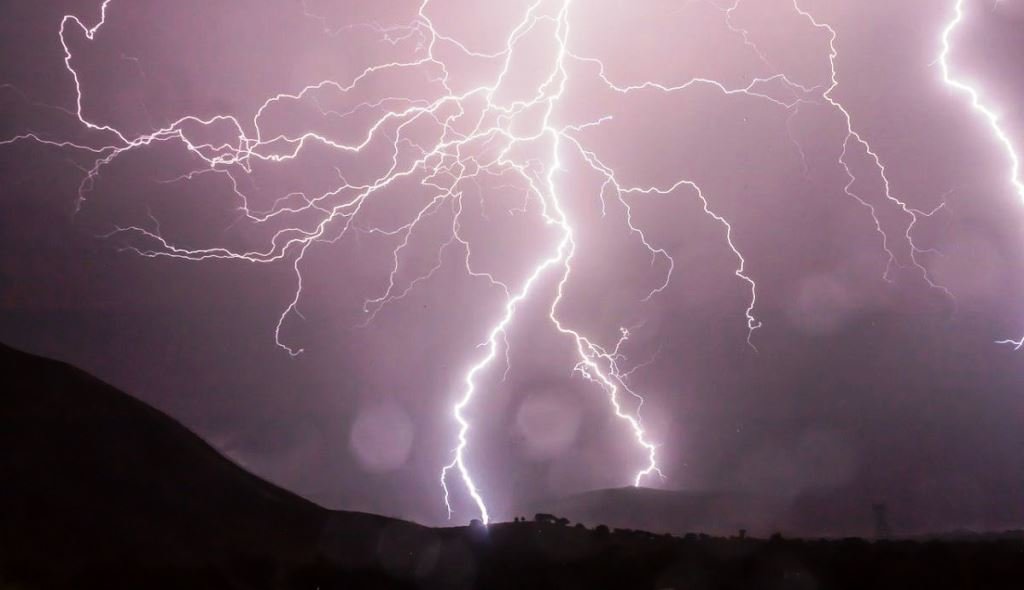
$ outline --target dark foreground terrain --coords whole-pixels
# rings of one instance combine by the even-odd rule
[[[0,346],[0,575],[0,590],[62,588],[89,589],[177,589],[290,588],[316,590],[370,588],[739,589],[1024,588],[1024,539],[1019,535],[978,537],[967,540],[867,542],[858,539],[821,541],[721,538],[693,534],[673,536],[541,522],[520,522],[437,530],[374,515],[326,510],[247,473],[172,419],[72,367]]]

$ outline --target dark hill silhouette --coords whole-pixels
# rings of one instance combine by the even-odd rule
[[[105,563],[142,563],[156,566],[191,567],[268,555],[288,561],[309,561],[319,554],[335,554],[354,568],[376,567],[377,532],[385,529],[416,530],[419,526],[369,514],[329,511],[257,477],[231,462],[180,423],[93,377],[67,364],[23,353],[0,344],[0,376],[5,384],[0,400],[0,563],[8,569],[47,569],[56,576]]]

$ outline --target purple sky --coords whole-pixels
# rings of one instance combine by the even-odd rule
[[[558,0],[541,1],[539,20],[517,43],[505,80],[492,99],[504,105],[533,100],[558,52],[557,23],[570,22],[569,50],[602,61],[606,78],[623,87],[654,81],[669,87],[705,77],[731,89],[779,73],[810,90],[798,108],[747,94],[726,95],[708,83],[669,93],[657,89],[615,92],[600,77],[594,60],[567,59],[565,91],[553,103],[551,126],[585,125],[607,115],[614,118],[580,131],[566,131],[629,187],[667,187],[684,178],[699,184],[715,213],[732,224],[732,239],[758,289],[754,315],[763,323],[747,345],[750,286],[736,275],[737,257],[693,190],[627,195],[620,202],[601,175],[565,140],[560,153],[562,170],[554,176],[578,248],[557,316],[609,350],[623,327],[632,329],[621,349],[626,383],[644,396],[643,423],[665,476],[644,484],[674,490],[741,490],[792,496],[824,490],[891,505],[893,525],[1002,528],[1024,525],[1024,353],[993,342],[1024,335],[1024,206],[1008,181],[1009,159],[964,95],[943,84],[939,67],[940,33],[953,15],[954,0],[801,0],[800,6],[835,31],[839,85],[831,95],[883,161],[892,195],[922,212],[945,206],[914,224],[915,267],[905,235],[913,218],[885,197],[881,175],[864,148],[850,140],[846,161],[857,180],[849,184],[839,160],[847,131],[842,113],[823,99],[829,85],[829,34],[793,10],[792,0],[744,1],[730,14],[712,2],[577,0],[563,21]],[[329,507],[393,514],[432,524],[447,522],[438,470],[451,460],[457,427],[451,406],[462,394],[464,374],[487,350],[478,346],[502,314],[506,296],[485,278],[466,273],[467,247],[472,267],[517,290],[560,241],[559,227],[544,223],[550,195],[535,195],[511,172],[459,183],[410,235],[395,276],[396,294],[427,273],[404,298],[387,303],[368,322],[363,304],[384,292],[402,234],[381,234],[409,223],[451,179],[400,179],[366,201],[347,233],[344,216],[328,223],[299,264],[303,282],[297,310],[280,324],[280,343],[303,353],[294,358],[275,343],[275,326],[297,291],[294,247],[265,265],[240,260],[189,261],[131,251],[170,252],[139,231],[100,237],[136,226],[191,252],[210,247],[240,252],[270,249],[275,232],[313,231],[326,214],[317,208],[255,222],[240,211],[243,193],[251,212],[302,208],[300,194],[371,183],[386,173],[398,133],[398,162],[409,162],[438,142],[441,119],[457,114],[452,104],[398,128],[405,119],[389,120],[359,154],[311,141],[288,161],[210,166],[175,139],[122,152],[89,184],[76,214],[77,194],[100,155],[26,140],[0,146],[0,341],[77,364],[171,414],[249,469]],[[254,138],[253,115],[268,98],[328,79],[347,85],[369,66],[424,59],[429,35],[416,2],[114,0],[93,41],[69,23],[65,38],[83,90],[82,117],[130,138],[149,135],[187,115],[236,117]],[[467,461],[493,514],[508,518],[519,501],[535,496],[627,485],[647,459],[601,389],[574,372],[576,348],[548,319],[560,267],[540,277],[507,331],[509,371],[499,357],[477,376]],[[367,75],[350,93],[328,88],[272,103],[259,119],[262,139],[313,132],[339,143],[359,142],[387,110],[398,111],[440,99],[444,63],[452,93],[493,82],[502,60],[472,57],[444,37],[477,54],[499,52],[529,3],[433,0],[424,11],[441,36],[432,63]],[[57,33],[65,13],[93,25],[100,10],[80,2],[14,3],[0,24],[0,140],[29,133],[82,146],[118,146],[113,133],[87,130],[75,115],[75,88]],[[953,72],[980,87],[1012,140],[1024,137],[1024,1],[965,0],[967,16],[953,36]],[[473,115],[522,136],[544,127],[540,107],[499,123],[478,97],[461,102],[452,130],[468,131]],[[551,143],[547,138],[513,145],[509,157],[540,182],[549,170]],[[238,132],[225,121],[177,126],[193,143],[237,142]],[[652,255],[629,229],[625,204],[653,247],[675,260],[670,284],[644,301],[665,280],[667,257]],[[461,485],[452,479],[453,506],[460,522],[476,515]],[[464,163],[493,157],[502,139],[465,146]],[[785,103],[797,96],[778,81],[756,86],[764,96]],[[874,207],[896,262],[885,281],[888,256],[867,206]],[[260,156],[295,151],[281,142],[260,146]]]

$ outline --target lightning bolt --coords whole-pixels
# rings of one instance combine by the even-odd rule
[[[799,0],[793,0],[793,8],[814,27],[826,31],[829,36],[829,47],[828,58],[830,69],[830,84],[822,97],[842,116],[846,133],[839,162],[848,180],[843,192],[869,211],[877,233],[881,236],[882,246],[888,256],[888,261],[882,278],[891,282],[892,268],[904,266],[890,246],[891,238],[883,228],[876,207],[851,189],[858,179],[851,168],[849,158],[851,144],[858,145],[869,158],[883,184],[885,199],[909,217],[903,237],[909,251],[907,263],[919,272],[921,276],[929,286],[942,292],[952,300],[954,295],[947,288],[935,282],[928,271],[918,260],[918,255],[933,250],[919,248],[912,238],[912,230],[922,217],[931,217],[945,205],[941,202],[929,212],[913,208],[895,194],[888,176],[886,167],[877,151],[855,127],[851,112],[833,96],[840,83],[836,61],[839,55],[837,47],[838,34],[833,27],[820,21],[800,6]]]
[[[954,76],[949,61],[953,46],[952,37],[956,30],[963,22],[965,17],[964,0],[955,0],[952,17],[943,30],[941,36],[941,49],[936,62],[940,68],[943,82],[952,89],[966,96],[972,109],[979,115],[986,124],[994,140],[1003,150],[1009,163],[1008,182],[1020,199],[1024,202],[1024,182],[1021,178],[1021,163],[1014,144],[1007,132],[1003,129],[999,114],[984,103],[980,89]],[[1019,339],[1009,339],[997,340],[996,343],[1011,345],[1016,351],[1024,347],[1024,336]],[[998,7],[998,0],[993,8]]]
[[[169,142],[182,145],[197,163],[187,174],[158,182],[189,182],[207,174],[223,181],[239,212],[238,221],[276,229],[261,248],[185,247],[164,236],[158,219],[149,211],[150,226],[117,226],[105,235],[137,255],[195,261],[220,259],[259,264],[290,263],[296,285],[274,328],[275,342],[291,356],[304,350],[282,338],[283,325],[293,316],[301,318],[305,254],[315,245],[335,243],[350,235],[373,235],[395,241],[385,284],[363,303],[366,326],[387,306],[396,304],[440,270],[451,252],[456,252],[467,275],[489,287],[504,302],[464,372],[450,412],[456,427],[455,446],[438,476],[449,518],[454,515],[452,480],[458,480],[485,524],[492,514],[469,465],[473,402],[484,392],[483,379],[503,355],[506,376],[510,370],[509,333],[527,300],[544,297],[551,329],[571,345],[576,357],[571,370],[601,391],[644,458],[630,480],[636,487],[653,477],[664,477],[658,462],[658,445],[652,441],[640,415],[645,396],[629,384],[631,376],[648,363],[629,366],[625,349],[635,327],[620,329],[616,340],[569,324],[561,315],[579,251],[579,227],[570,212],[561,179],[570,172],[594,175],[601,183],[598,194],[602,215],[621,215],[625,228],[663,271],[640,304],[662,295],[671,284],[676,260],[634,220],[633,205],[639,199],[692,198],[719,228],[736,264],[732,272],[750,295],[743,313],[749,347],[755,351],[754,332],[762,326],[757,314],[758,289],[731,222],[715,208],[714,198],[695,179],[679,178],[667,184],[627,184],[586,140],[586,131],[608,123],[611,115],[572,124],[559,118],[569,82],[576,76],[598,82],[619,97],[656,93],[671,96],[704,87],[726,100],[738,97],[764,102],[787,117],[787,129],[803,104],[826,104],[843,120],[845,130],[837,163],[847,180],[842,192],[867,210],[888,259],[882,277],[891,282],[893,268],[912,267],[929,286],[952,295],[933,280],[917,256],[930,250],[916,246],[912,235],[916,222],[939,211],[913,208],[895,194],[880,154],[857,128],[851,113],[834,95],[839,85],[837,31],[792,1],[792,9],[810,25],[828,35],[829,80],[824,84],[805,84],[777,71],[751,32],[734,24],[742,0],[720,7],[726,28],[754,54],[767,73],[737,87],[709,78],[625,81],[614,79],[601,59],[576,52],[572,42],[572,0],[532,0],[497,51],[480,51],[443,32],[430,17],[431,0],[422,0],[412,21],[399,25],[366,24],[334,28],[302,2],[302,13],[333,36],[359,29],[370,31],[393,48],[410,47],[408,59],[370,65],[347,81],[325,80],[268,97],[244,122],[232,115],[184,116],[157,130],[135,135],[89,118],[83,107],[83,84],[67,39],[74,30],[91,42],[106,23],[112,0],[104,0],[92,25],[71,14],[62,18],[58,34],[74,91],[74,109],[60,109],[88,132],[89,141],[74,142],[30,132],[0,141],[0,146],[28,140],[81,154],[91,160],[78,189],[76,206],[82,208],[102,171],[127,152]],[[465,229],[465,199],[486,178],[523,195],[508,215],[535,213],[556,238],[519,284],[511,284],[478,265]],[[268,208],[258,209],[240,181],[257,166],[295,160],[314,145],[354,157],[383,142],[388,148],[387,162],[367,180],[351,180],[337,168],[337,184],[320,193],[290,192],[275,199]],[[274,110],[311,103],[325,119],[342,122],[367,113],[375,117],[357,139],[343,142],[318,131],[268,133],[265,122]],[[367,204],[403,182],[416,182],[428,196],[410,218],[391,227],[365,221]],[[542,65],[540,81],[520,98],[505,97],[515,60],[532,34],[548,31],[554,46]],[[332,109],[326,99],[349,96],[385,72],[422,77],[422,95],[398,94]],[[956,16],[943,33],[942,66],[946,83],[967,93],[1013,158],[1012,182],[1024,199],[1024,185],[1018,179],[1018,161],[997,117],[981,104],[978,92],[948,75],[949,38],[962,17],[962,0],[958,1]],[[429,268],[403,281],[404,259],[429,220],[445,219],[447,234]],[[442,50],[497,67],[490,81],[459,90]],[[866,157],[884,188],[878,204],[854,191],[858,179],[851,158],[858,153]],[[882,207],[893,209],[905,219],[903,235],[890,235],[878,214]],[[198,140],[195,129],[229,129],[222,140]],[[802,147],[790,130],[790,138],[807,168]],[[428,140],[413,132],[420,125],[432,130]]]

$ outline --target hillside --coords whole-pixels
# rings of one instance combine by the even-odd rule
[[[6,384],[0,397],[0,564],[4,571],[34,571],[58,579],[107,564],[137,563],[152,567],[207,567],[272,555],[277,560],[307,562],[319,555],[335,554],[354,568],[376,568],[376,533],[388,527],[415,531],[416,525],[360,513],[330,512],[253,475],[231,462],[178,422],[89,375],[66,364],[26,354],[0,345],[0,372]]]

